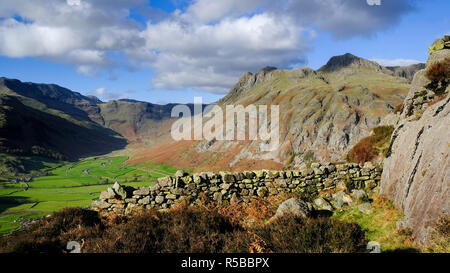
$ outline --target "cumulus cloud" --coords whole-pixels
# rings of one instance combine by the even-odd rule
[[[405,14],[412,10],[408,0],[383,1],[381,6],[369,6],[364,0],[245,0],[197,0],[189,1],[187,7],[169,14],[150,12],[146,0],[3,0],[0,9],[0,40],[0,54],[9,57],[38,57],[75,65],[78,73],[93,76],[99,75],[102,70],[111,71],[118,66],[126,66],[132,71],[145,65],[150,66],[154,73],[152,80],[154,89],[181,89],[190,88],[217,93],[225,93],[244,71],[255,71],[265,66],[289,67],[294,64],[301,64],[317,31],[327,31],[339,40],[362,35],[370,35],[393,25]],[[130,9],[145,11],[147,23],[142,25],[130,17]],[[114,58],[118,51],[127,57],[125,61]]]
[[[7,18],[0,21],[0,55],[16,58],[21,57],[40,57],[59,62],[72,64],[78,66],[77,71],[88,75],[99,68],[112,68],[115,63],[108,55],[108,51],[118,51],[140,46],[146,43],[139,36],[138,23],[128,18],[130,8],[145,3],[140,0],[127,1],[123,0],[42,0],[8,0],[1,3],[0,10],[0,18]]]
[[[95,90],[95,94],[100,96],[104,94],[106,92],[106,88],[99,88]]]
[[[2,37],[0,41],[0,49],[3,54],[10,57],[24,57],[29,56],[33,57],[38,56],[51,56],[60,55],[69,51],[75,49],[81,45],[78,40],[76,40],[70,28],[64,27],[51,27],[43,25],[29,24],[19,22],[13,19],[6,19],[0,25],[0,32]]]
[[[307,30],[295,26],[290,18],[279,18],[266,14],[258,14],[251,17],[243,17],[235,19],[228,18],[221,20],[218,24],[206,25],[187,24],[183,21],[169,20],[155,25],[149,24],[143,35],[148,42],[147,47],[151,50],[159,51],[152,64],[156,74],[153,83],[156,88],[173,89],[179,89],[186,86],[221,93],[225,92],[236,80],[243,71],[254,70],[269,64],[273,65],[282,66],[293,61],[298,61],[304,52],[311,37],[311,33],[306,38]]]
[[[284,17],[288,16],[296,21],[298,25],[307,26],[315,26],[322,30],[329,31],[337,38],[346,38],[358,35],[369,35],[376,31],[387,28],[398,21],[407,12],[413,10],[413,6],[406,0],[382,1],[382,5],[376,6],[370,5],[364,0],[280,0],[276,1],[268,0],[229,0],[225,1],[209,0],[196,0],[187,10],[184,16],[185,17],[205,23],[221,20],[222,18],[232,16],[236,17],[248,14],[262,12],[275,14],[280,17]]]
[[[100,72],[98,68],[88,65],[78,65],[76,71],[77,73],[82,74],[86,76],[94,77],[100,75]]]
[[[194,1],[192,5],[188,7],[186,12],[183,16],[192,20],[195,20],[204,23],[208,23],[219,20],[225,17],[232,16],[236,17],[241,15],[247,13],[251,12],[259,8],[260,10],[265,6],[271,2],[271,0],[248,0],[246,1],[238,0],[216,1],[206,0],[198,0]]]
[[[122,99],[127,98],[126,94],[122,92],[111,91],[103,87],[94,90],[94,95],[98,97],[103,100],[111,100]]]
[[[359,35],[366,36],[371,35],[376,32],[387,28],[398,22],[404,14],[412,11],[413,7],[409,0],[382,1],[382,5],[376,6],[368,5],[366,0],[300,0],[294,1],[286,0],[279,3],[274,1],[272,11],[280,15],[286,14],[296,19],[299,24],[319,27],[320,30],[330,32],[335,38],[342,39],[348,38]]]
[[[383,66],[408,66],[413,64],[424,63],[422,62],[417,60],[407,59],[379,59],[375,58],[370,60],[374,61]]]

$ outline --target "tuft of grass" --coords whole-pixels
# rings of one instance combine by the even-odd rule
[[[304,161],[306,162],[310,162],[315,160],[315,155],[313,151],[309,151],[305,153],[303,159],[304,157]]]
[[[354,222],[358,224],[366,233],[366,241],[376,241],[380,243],[383,252],[417,252],[419,251],[415,243],[410,230],[404,229],[397,230],[395,223],[403,217],[403,213],[395,208],[392,203],[392,202],[387,199],[375,194],[372,197],[373,201],[372,206],[372,212],[369,214],[365,214],[357,209],[341,210],[335,211],[332,217],[341,221]]]
[[[380,155],[385,156],[388,150],[391,137],[394,130],[394,126],[380,126],[374,128],[371,136],[362,139],[347,153],[347,161],[351,162],[360,163],[371,161]]]
[[[440,218],[437,222],[428,244],[423,248],[424,252],[431,253],[450,253],[450,216],[447,215]]]

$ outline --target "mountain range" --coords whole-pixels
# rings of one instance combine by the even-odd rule
[[[0,77],[0,152],[14,154],[34,154],[63,159],[75,159],[86,156],[102,154],[125,148],[133,154],[130,162],[156,161],[166,163],[176,167],[199,170],[215,170],[282,167],[293,165],[300,165],[312,160],[340,161],[348,150],[362,138],[368,136],[373,128],[404,99],[409,90],[412,77],[416,71],[423,68],[423,63],[406,67],[384,67],[374,62],[349,54],[333,57],[321,69],[298,68],[290,70],[282,70],[267,66],[256,73],[245,72],[228,94],[215,104],[223,108],[227,105],[280,105],[280,150],[265,153],[258,149],[260,141],[174,141],[170,136],[171,125],[175,121],[170,116],[174,104],[161,105],[126,99],[103,102],[94,96],[85,96],[54,84],[38,84]],[[192,110],[193,104],[188,105]]]
[[[404,99],[410,87],[409,75],[415,69],[419,69],[422,65],[394,69],[384,67],[374,62],[349,54],[333,57],[317,71],[307,68],[298,68],[290,70],[280,70],[273,67],[267,67],[254,74],[248,72],[243,74],[239,80],[226,96],[216,103],[223,108],[227,105],[280,105],[280,149],[272,152],[263,152],[259,150],[260,141],[183,141],[175,142],[168,137],[166,125],[165,137],[160,138],[161,144],[137,149],[131,162],[136,163],[151,160],[166,162],[178,167],[199,170],[236,170],[286,167],[291,165],[298,166],[314,160],[323,161],[342,161],[349,149],[361,139],[369,135],[374,127]],[[407,73],[396,73],[395,71],[410,71]]]

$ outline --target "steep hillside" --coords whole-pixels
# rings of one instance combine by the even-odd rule
[[[387,124],[391,124],[396,126],[391,140],[390,149],[385,160],[380,190],[383,195],[393,200],[396,207],[403,210],[406,218],[398,225],[408,227],[413,229],[416,238],[423,243],[429,238],[431,231],[439,218],[450,213],[449,193],[450,185],[450,92],[450,62],[447,61],[447,66],[439,66],[444,69],[437,72],[444,77],[434,82],[427,77],[433,69],[433,65],[450,60],[450,49],[443,49],[432,52],[430,56],[425,69],[416,73],[410,90],[403,104],[402,110],[396,115],[392,115],[383,122]]]
[[[0,83],[0,140],[1,152],[12,154],[31,154],[45,156],[60,159],[72,159],[88,155],[102,154],[125,147],[126,141],[113,131],[103,127],[92,120],[100,121],[99,109],[95,100],[55,85],[47,85],[27,83],[1,78]]]
[[[100,108],[96,105],[102,102],[97,98],[84,96],[79,93],[70,90],[53,84],[40,84],[27,82],[23,82],[14,79],[0,78],[0,94],[15,96],[24,104],[35,109],[52,114],[57,115],[76,123],[88,125],[94,121],[100,124],[104,122],[99,114]]]
[[[171,111],[175,104],[171,104],[161,105],[126,99],[114,100],[104,103],[98,104],[100,111],[99,113],[103,121],[102,125],[115,131],[127,138],[130,142],[135,144],[137,143],[141,144],[153,145],[160,142],[160,138],[169,132],[163,128],[170,128],[170,124],[174,121],[171,118]],[[186,104],[191,109],[193,109],[193,104]]]
[[[272,152],[261,152],[259,147],[261,141],[181,141],[176,143],[167,136],[165,143],[137,151],[131,162],[138,162],[150,159],[164,161],[176,166],[197,169],[231,169],[236,170],[250,168],[277,168],[293,164],[298,166],[314,159],[326,161],[341,161],[348,150],[362,138],[368,136],[373,128],[398,104],[402,102],[410,86],[406,78],[392,76],[392,71],[373,62],[348,54],[331,58],[327,64],[317,71],[307,68],[301,68],[290,70],[279,70],[269,66],[253,74],[248,72],[243,74],[239,81],[224,98],[216,103],[223,108],[227,105],[280,105],[280,148]]]
[[[169,134],[170,124],[174,121],[169,119],[174,104],[159,105],[132,100],[113,100],[105,103],[92,96],[85,96],[54,84],[39,84],[4,78],[0,78],[0,93],[1,99],[0,108],[2,120],[2,125],[0,129],[0,137],[3,152],[19,154],[31,154],[33,146],[39,146],[44,150],[40,153],[51,155],[58,158],[66,158],[73,159],[81,156],[104,153],[123,148],[129,143],[136,145],[154,145]],[[193,108],[191,103],[188,107]]]

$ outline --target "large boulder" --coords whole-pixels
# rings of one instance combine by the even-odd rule
[[[400,115],[402,119],[409,119],[414,118],[418,112],[421,113],[435,97],[436,95],[431,85],[431,81],[425,76],[426,72],[426,69],[435,63],[440,62],[450,57],[450,49],[441,49],[443,50],[434,51],[429,57],[427,61],[426,68],[421,70],[417,71],[414,76],[411,87],[403,103],[403,109]],[[402,122],[397,120],[394,122],[384,119],[380,124],[389,124],[398,125]],[[389,118],[393,119],[390,115]]]
[[[304,217],[309,217],[313,211],[313,207],[311,203],[305,201],[299,198],[291,198],[281,203],[277,210],[275,215],[274,218],[278,218],[284,215],[292,214],[292,215]]]
[[[439,50],[432,53],[429,57],[426,64],[426,67],[428,67],[433,64],[437,62],[439,62],[445,59],[446,58],[450,57],[450,49],[442,49],[444,50]]]
[[[431,54],[437,51],[442,50],[445,48],[450,48],[450,37],[449,35],[445,35],[444,38],[440,39],[436,39],[434,43],[429,47],[429,53]]]

